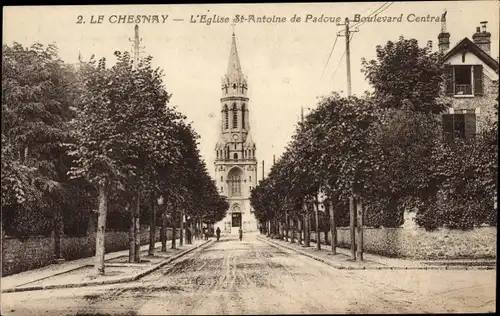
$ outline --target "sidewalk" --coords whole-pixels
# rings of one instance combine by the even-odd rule
[[[336,248],[337,255],[331,255],[331,248],[329,245],[321,244],[321,250],[316,250],[316,243],[310,242],[310,248],[283,240],[268,238],[260,235],[256,238],[275,246],[285,248],[297,252],[334,267],[338,269],[361,270],[368,269],[398,269],[441,270],[456,270],[483,269],[487,270],[496,269],[496,260],[468,260],[464,259],[460,260],[430,260],[422,261],[405,259],[391,258],[364,252],[364,261],[356,261],[352,260],[350,250],[338,247]]]
[[[167,252],[160,252],[161,248],[161,241],[155,244],[155,256],[148,256],[149,245],[145,245],[141,246],[141,263],[128,263],[128,250],[124,250],[116,252],[105,254],[105,276],[97,276],[94,269],[94,257],[89,257],[65,262],[58,264],[53,264],[40,268],[4,277],[1,280],[2,293],[16,292],[45,289],[65,288],[120,283],[134,281],[178,258],[196,249],[208,244],[213,240],[193,240],[193,244],[180,246],[177,238],[177,249],[170,249],[171,242],[167,242]]]

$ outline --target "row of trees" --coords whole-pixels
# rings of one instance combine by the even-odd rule
[[[496,225],[496,211],[493,204],[496,196],[498,166],[497,125],[493,122],[485,122],[478,137],[447,142],[443,138],[440,115],[447,105],[440,93],[444,77],[440,53],[432,53],[426,48],[419,48],[416,39],[401,39],[377,47],[375,60],[363,61],[363,72],[375,91],[359,97],[341,97],[337,92],[320,99],[317,106],[300,122],[292,139],[284,153],[272,167],[268,176],[252,191],[251,202],[260,223],[270,229],[269,234],[281,235],[289,229],[305,229],[305,244],[309,243],[308,231],[313,221],[309,214],[315,214],[316,231],[332,231],[335,242],[335,226],[348,226],[356,205],[363,208],[362,225],[374,227],[397,227],[403,224],[403,211],[415,210],[417,224],[429,230],[444,226],[465,229],[484,223]],[[324,192],[327,212],[318,212],[318,192]]]
[[[191,223],[213,223],[222,219],[228,207],[227,201],[218,192],[199,153],[198,136],[182,114],[169,104],[170,97],[162,81],[162,70],[152,68],[150,56],[135,63],[127,53],[115,52],[116,63],[110,67],[105,59],[82,61],[76,66],[63,63],[59,58],[55,47],[36,44],[27,48],[15,42],[13,46],[3,45],[2,108],[2,215],[9,213],[4,224],[20,235],[30,233],[30,226],[41,219],[49,219],[46,229],[51,229],[56,239],[60,239],[64,218],[78,217],[82,213],[98,214],[96,241],[96,270],[104,275],[104,240],[108,218],[126,217],[131,238],[130,261],[139,262],[140,230],[140,219],[150,217],[151,244],[154,250],[155,229],[158,223],[162,226],[161,237],[165,251],[166,233],[165,226],[169,220],[174,226],[173,241],[175,241],[175,223],[180,221],[182,234],[183,217],[189,218]]]

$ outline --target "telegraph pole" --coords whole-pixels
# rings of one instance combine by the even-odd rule
[[[363,236],[362,221],[363,215],[362,204],[360,199],[354,191],[352,198],[351,196],[349,200],[350,209],[351,251],[352,258],[356,260],[356,255],[361,262],[363,259],[362,248]],[[347,17],[344,24],[337,24],[340,25],[345,25],[344,34],[338,34],[338,36],[345,36],[346,50],[345,48],[347,79],[347,97],[351,96],[352,91],[351,86],[351,76],[350,53],[350,45],[351,33],[357,32],[360,30],[351,30],[349,27],[349,20]],[[356,248],[356,232],[358,242]]]
[[[264,180],[264,160],[262,160],[262,180]]]
[[[134,262],[140,262],[140,211],[140,198],[141,194],[140,189],[138,189],[136,199],[137,199],[136,204],[132,209],[132,215],[131,213],[132,220],[130,232],[130,246],[129,261],[132,261],[132,257]],[[133,42],[133,54],[134,58],[133,63],[134,69],[138,69],[140,49],[140,42],[143,40],[139,38],[139,29],[138,25],[135,25],[134,32],[134,40],[129,39],[129,41]]]
[[[134,32],[134,39],[129,39],[129,41],[133,42],[133,55],[134,69],[137,69],[140,59],[140,49],[145,47],[140,46],[141,41],[142,43],[142,38],[139,37],[139,26],[137,25],[135,25]]]
[[[347,81],[347,95],[350,96],[351,94],[351,75],[350,54],[350,41],[351,33],[358,32],[359,30],[357,29],[352,31],[349,27],[349,20],[347,17],[344,24],[338,24],[339,26],[344,25],[345,25],[345,27],[344,34],[338,34],[338,36],[345,36],[346,49],[345,50],[346,59]]]

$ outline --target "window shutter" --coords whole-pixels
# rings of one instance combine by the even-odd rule
[[[474,95],[483,95],[483,66],[481,65],[475,65],[473,66],[474,78]]]
[[[464,115],[465,125],[465,138],[467,139],[474,138],[476,133],[476,114],[466,114]]]
[[[453,71],[453,67],[450,65],[446,65],[444,66],[445,70],[445,78],[446,90],[445,92],[447,96],[452,96],[454,93],[454,84]]]
[[[453,114],[443,114],[442,116],[443,132],[443,136],[445,141],[450,142],[453,138],[454,129]]]
[[[465,114],[454,114],[453,118],[454,128],[454,137],[463,138],[461,139],[465,138]]]

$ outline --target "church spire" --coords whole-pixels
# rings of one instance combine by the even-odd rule
[[[229,77],[235,76],[233,75],[241,76],[243,75],[237,50],[235,37],[234,30],[233,28],[232,41],[230,53],[227,71],[226,75]]]

